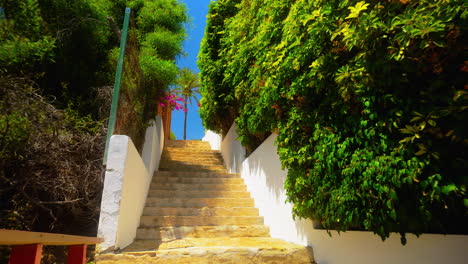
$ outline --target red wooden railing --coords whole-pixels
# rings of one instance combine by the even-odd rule
[[[39,264],[42,256],[42,249],[44,245],[68,246],[67,264],[86,264],[86,255],[87,245],[98,244],[102,242],[102,239],[93,237],[87,237],[57,234],[21,231],[0,229],[0,245],[7,245],[12,246],[12,249],[8,264]]]

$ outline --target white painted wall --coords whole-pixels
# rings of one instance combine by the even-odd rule
[[[282,170],[276,146],[274,145],[277,135],[273,134],[246,159],[236,168],[241,168],[241,175],[261,215],[265,220],[265,224],[269,226],[272,237],[303,245],[310,245],[313,249],[317,264],[438,264],[442,263],[459,264],[468,263],[468,236],[424,234],[418,238],[412,235],[407,235],[408,242],[406,246],[401,246],[399,235],[393,235],[384,242],[377,236],[370,232],[363,232],[353,231],[341,233],[332,232],[332,238],[323,230],[315,230],[310,220],[292,219],[292,205],[286,202],[286,194],[283,186],[287,174],[287,170]],[[245,155],[245,150],[239,148],[239,143],[233,142],[237,137],[234,130],[229,132],[222,145],[222,152],[227,164],[236,164],[237,158]]]
[[[237,140],[238,136],[235,124],[233,124],[227,134],[223,140],[221,144],[221,153],[223,157],[226,166],[229,173],[240,173],[242,169],[242,163],[245,159],[246,152],[239,141]]]
[[[131,244],[134,240],[136,236],[136,231],[140,223],[140,219],[144,208],[149,188],[151,182],[152,174],[149,174],[138,152],[128,136],[128,141],[127,156],[126,156],[123,181],[120,204],[120,210],[117,222],[118,224],[115,248],[123,248]]]
[[[156,120],[150,120],[150,125],[147,129],[145,135],[145,142],[143,148],[142,154],[142,158],[146,167],[148,171],[151,175],[159,168],[159,162],[161,158],[162,151],[164,144],[164,133],[162,119],[160,116],[156,116]]]
[[[116,135],[112,136],[110,141],[106,171],[105,175],[98,232],[98,237],[104,238],[104,242],[100,246],[101,251],[111,250],[124,248],[132,243],[136,236],[136,231],[140,223],[140,219],[143,211],[154,171],[158,169],[164,142],[162,119],[158,117],[146,131],[144,147],[143,148],[143,159],[139,154],[130,138],[123,135]]]
[[[208,129],[205,133],[204,138],[203,136],[202,141],[208,142],[210,145],[212,150],[221,150],[221,145],[222,139],[221,135],[209,130]]]
[[[100,212],[100,216],[98,228],[98,237],[103,238],[104,242],[100,244],[101,250],[113,249],[116,244],[118,229],[118,218],[120,211],[120,205],[122,194],[122,190],[125,167],[125,160],[127,159],[129,139],[127,136],[112,136],[109,143],[108,155],[102,197]]]

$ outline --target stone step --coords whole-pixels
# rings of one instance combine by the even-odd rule
[[[205,207],[254,207],[254,201],[250,198],[190,198],[154,198],[148,197],[146,203],[147,207]]]
[[[172,227],[142,228],[138,228],[136,238],[138,240],[155,240],[166,241],[184,238],[199,238],[228,237],[265,237],[269,236],[269,230],[265,225],[261,225],[237,226],[228,225],[224,226],[194,226]]]
[[[210,145],[209,143],[205,141],[193,140],[168,140],[165,146],[168,147],[186,148],[191,147],[205,147],[209,149],[211,149]]]
[[[193,178],[175,177],[154,177],[151,183],[154,184],[169,184],[173,183],[188,184],[244,184],[244,182],[242,178],[199,178],[191,177]]]
[[[163,166],[160,165],[159,168],[160,171],[189,171],[215,172],[226,172],[225,166],[221,165],[189,165],[171,164],[167,164]]]
[[[209,150],[201,148],[190,148],[192,149],[182,148],[167,147],[163,148],[162,156],[170,155],[175,155],[194,156],[215,155],[221,155],[220,151]]]
[[[231,225],[263,225],[263,217],[255,216],[141,216],[140,227],[150,227],[173,226],[208,226]]]
[[[220,151],[216,150],[197,151],[195,152],[186,149],[172,148],[163,148],[162,153],[162,157],[173,158],[193,157],[204,158],[221,159],[224,157],[223,156]]]
[[[222,197],[231,198],[249,198],[250,194],[245,191],[228,191],[206,190],[176,190],[178,189],[172,190],[162,190],[154,189],[149,191],[148,197],[169,198],[173,197],[174,198],[217,198],[215,197],[224,198]]]
[[[185,160],[177,160],[161,159],[160,163],[160,167],[166,167],[166,165],[187,166],[191,165],[208,166],[214,165],[217,166],[224,166],[223,161],[219,160],[209,159],[192,159],[188,158]]]
[[[144,216],[259,216],[259,212],[257,208],[253,207],[216,207],[208,208],[210,207],[196,208],[190,208],[168,207],[145,207],[143,213]]]
[[[203,154],[213,154],[220,153],[219,151],[215,151],[208,148],[200,147],[192,147],[182,148],[168,147],[164,147],[163,150],[163,155],[170,153],[168,154],[182,153],[186,155],[195,155],[200,153]]]
[[[173,155],[168,154],[167,156],[162,156],[161,159],[164,160],[183,160],[181,161],[188,160],[206,160],[223,161],[223,159],[221,155],[213,155],[215,154],[209,155],[201,155],[197,153],[190,155],[185,155],[171,154]]]
[[[180,239],[168,242],[144,240],[137,240],[120,254],[102,254],[96,257],[97,264],[154,264],[158,263],[171,264],[253,264],[310,264],[314,263],[313,254],[311,248],[298,245],[267,237],[238,237],[234,238],[192,238]]]
[[[211,151],[201,152],[191,152],[183,150],[176,150],[172,152],[167,150],[168,149],[163,149],[162,156],[162,158],[169,159],[181,159],[191,157],[189,158],[208,159],[223,159],[223,158],[220,152]]]
[[[171,177],[192,178],[240,178],[240,174],[223,173],[217,172],[190,172],[168,171],[156,171],[154,175],[154,178],[165,177]]]
[[[218,184],[204,183],[200,184],[196,183],[153,183],[150,187],[150,191],[161,190],[170,190],[175,191],[173,190],[197,191],[195,190],[202,191],[246,191],[246,186],[243,184]]]

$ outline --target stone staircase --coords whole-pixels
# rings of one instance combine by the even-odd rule
[[[263,223],[263,219],[254,206],[254,202],[239,175],[227,173],[220,153],[211,150],[208,143],[200,141],[185,141],[173,140],[168,142],[164,148],[159,170],[154,175],[135,242],[119,252],[98,255],[96,259],[98,264],[131,263],[140,264],[157,263],[172,264],[195,263],[251,264],[258,263],[288,263],[307,264],[314,263],[311,249],[270,237],[269,230]]]

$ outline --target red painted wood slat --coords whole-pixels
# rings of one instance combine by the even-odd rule
[[[9,260],[8,264],[40,264],[40,262],[42,255],[42,251],[43,245],[41,244],[32,244],[28,245],[18,245],[13,247],[12,250]]]
[[[67,264],[85,264],[86,262],[86,252],[87,246],[85,245],[70,245],[72,246],[68,246],[68,249]]]

